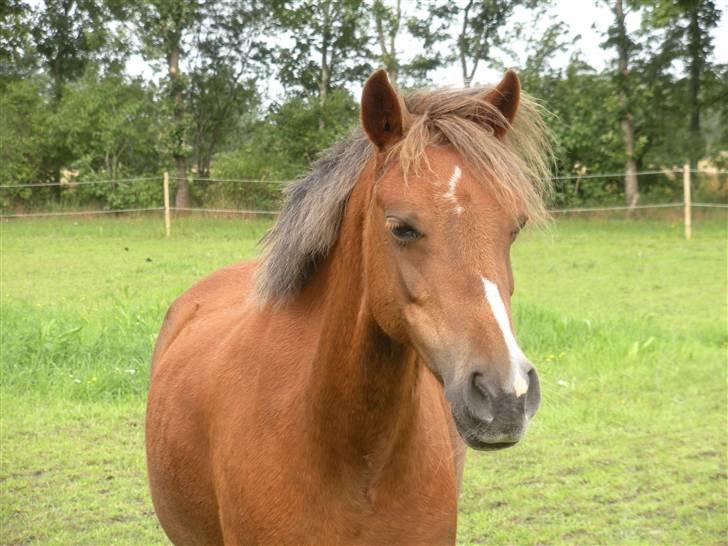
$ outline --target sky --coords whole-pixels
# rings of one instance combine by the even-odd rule
[[[552,68],[561,68],[567,65],[572,54],[578,49],[581,53],[581,58],[597,70],[605,69],[615,59],[615,51],[611,49],[604,50],[600,45],[604,40],[605,32],[612,20],[612,13],[603,3],[592,0],[554,0],[552,8],[550,12],[564,22],[568,29],[568,39],[576,38],[574,45],[567,51],[556,56],[551,62]],[[718,6],[723,12],[719,25],[713,32],[715,48],[714,53],[715,62],[728,64],[728,0],[718,0]],[[462,84],[462,77],[459,65],[452,65],[433,72],[431,78],[437,85],[448,86],[457,86]],[[132,75],[142,75],[146,78],[159,79],[164,73],[157,73],[138,56],[133,56],[126,67]],[[487,84],[497,83],[502,75],[501,71],[489,67],[481,63],[474,78],[474,83]],[[400,39],[398,50],[401,59],[405,60],[417,53],[417,43],[413,40]],[[264,93],[269,101],[281,99],[283,95],[283,88],[275,81],[268,81]],[[529,24],[531,15],[526,9],[517,9],[512,19],[512,23]],[[629,31],[637,30],[640,22],[638,13],[627,14],[626,22]],[[525,60],[526,54],[525,44],[515,43],[512,47],[521,60]],[[509,58],[501,53],[505,66],[517,66],[520,60],[516,58]],[[541,25],[528,29],[531,35],[536,35],[544,29],[547,21],[543,20]],[[414,0],[402,0],[404,14],[413,9]],[[351,89],[358,101],[362,85],[354,85]]]

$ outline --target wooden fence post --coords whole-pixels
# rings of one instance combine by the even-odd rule
[[[683,178],[684,200],[684,221],[685,239],[690,241],[691,237],[691,175],[689,163],[685,163],[683,170]]]
[[[163,177],[164,212],[165,230],[166,237],[170,237],[171,233],[171,224],[170,207],[169,184],[169,176],[167,171],[165,171]]]

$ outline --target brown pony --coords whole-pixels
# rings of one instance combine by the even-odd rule
[[[548,139],[535,105],[521,94],[517,76],[510,71],[496,88],[415,92],[403,99],[392,87],[382,70],[366,81],[361,102],[362,129],[316,162],[311,173],[290,187],[280,219],[265,239],[266,252],[261,260],[230,266],[199,282],[174,302],[167,315],[155,349],[146,425],[148,471],[154,507],[164,529],[174,544],[454,544],[458,496],[466,445],[483,451],[515,445],[538,408],[540,394],[536,371],[518,347],[511,328],[510,297],[514,289],[509,249],[526,220],[544,217],[542,198]]]

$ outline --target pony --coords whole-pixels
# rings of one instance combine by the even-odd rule
[[[457,509],[466,446],[479,450],[501,449],[518,443],[541,400],[537,371],[518,346],[512,327],[510,300],[514,288],[509,249],[526,222],[545,219],[544,198],[549,157],[548,133],[536,103],[521,93],[518,76],[509,70],[496,87],[418,91],[403,97],[380,69],[365,82],[361,99],[360,128],[322,156],[307,175],[289,186],[280,218],[265,237],[262,258],[226,267],[195,284],[169,307],[154,350],[146,419],[147,468],[153,504],[164,531],[174,544],[455,544]]]

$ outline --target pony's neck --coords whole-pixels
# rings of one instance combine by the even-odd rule
[[[368,305],[363,252],[363,216],[368,206],[370,185],[361,180],[350,199],[336,245],[314,279],[315,287],[323,299],[321,332],[310,376],[310,412],[312,429],[316,431],[316,442],[328,471],[354,469],[364,464],[367,480],[375,480],[379,474],[396,462],[395,453],[411,448],[417,414],[418,367],[414,350],[389,338],[377,324]]]

